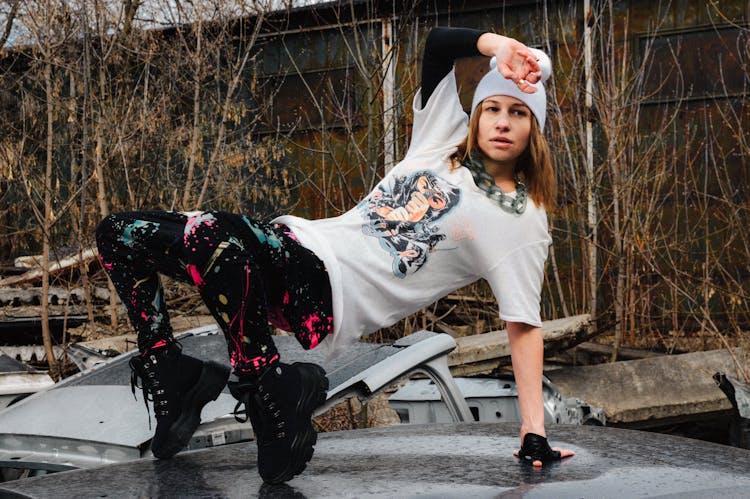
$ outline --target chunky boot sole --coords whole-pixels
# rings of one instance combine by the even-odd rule
[[[181,398],[181,411],[180,416],[171,426],[165,442],[157,448],[152,447],[152,454],[159,459],[167,459],[172,457],[185,447],[201,422],[201,414],[203,407],[212,401],[217,399],[226,384],[230,371],[228,367],[213,361],[204,361],[200,376],[193,387]]]
[[[288,481],[303,471],[313,455],[315,445],[317,441],[317,435],[312,424],[312,415],[316,408],[325,404],[329,382],[325,372],[320,366],[308,363],[294,363],[300,372],[304,387],[303,391],[306,395],[299,400],[296,407],[294,416],[302,429],[291,444],[290,458],[285,468],[272,476],[261,476],[266,483],[277,484]]]

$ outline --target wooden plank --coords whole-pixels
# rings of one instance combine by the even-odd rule
[[[96,339],[76,343],[76,345],[80,345],[102,352],[116,352],[120,354],[137,348],[137,335],[133,333],[123,335],[109,336]]]
[[[30,288],[0,288],[0,306],[9,306],[16,307],[26,305],[37,305],[41,302],[42,288],[38,287]],[[49,303],[52,305],[61,305],[68,301],[73,304],[85,303],[85,294],[82,288],[67,289],[58,287],[50,287],[49,292]],[[109,300],[109,290],[105,288],[95,287],[92,291],[92,297],[107,303]]]
[[[492,359],[484,361],[449,366],[450,371],[452,376],[457,377],[467,377],[485,375],[491,374],[499,368],[510,364],[510,356],[507,357],[507,362],[502,362],[501,359]]]
[[[510,349],[506,329],[483,334],[456,338],[457,348],[449,355],[448,362],[451,372],[455,375],[464,375],[487,374],[499,366],[510,364]],[[542,330],[545,344],[545,355],[569,348],[589,338],[590,315],[585,314],[561,319],[543,322]]]
[[[20,275],[8,277],[0,280],[0,286],[7,286],[20,284],[34,281],[41,278],[43,274],[42,269],[37,267]],[[54,274],[71,267],[79,265],[81,260],[78,254],[67,257],[57,261],[50,262],[49,274]],[[82,251],[82,261],[87,262],[93,260],[98,256],[98,252],[96,248],[90,248]]]
[[[628,348],[620,347],[618,350],[618,360],[633,360],[645,358],[658,357],[666,354],[663,353],[650,351],[649,350]],[[614,346],[588,342],[584,342],[574,347],[577,349],[589,353],[605,355],[611,355]]]
[[[28,321],[31,320],[41,322],[41,306],[35,306],[5,307],[0,308],[0,322],[7,323]],[[84,316],[88,318],[85,305],[78,305],[70,304],[68,305],[48,305],[48,313],[50,319],[61,319],[65,317],[80,316]]]
[[[77,342],[77,344],[100,351],[112,350],[121,353],[137,348],[137,337],[135,333],[129,333],[124,335],[106,336],[90,340]],[[215,320],[211,315],[180,316],[170,317],[170,323],[175,334],[187,331],[199,327],[216,324]]]

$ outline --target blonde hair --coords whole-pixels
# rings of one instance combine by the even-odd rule
[[[548,144],[542,132],[536,119],[532,115],[529,143],[526,149],[519,157],[516,163],[515,172],[527,187],[531,199],[538,205],[542,206],[549,212],[553,212],[556,208],[556,181],[552,165],[552,159]],[[463,142],[459,144],[457,150],[451,157],[453,164],[451,170],[459,169],[475,148],[481,155],[481,151],[477,145],[478,127],[482,109],[481,104],[472,115],[469,124],[469,131]]]

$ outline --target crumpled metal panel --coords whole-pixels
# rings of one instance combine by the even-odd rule
[[[743,383],[736,379],[728,376],[728,378],[734,387],[735,391],[735,399],[740,416],[746,419],[750,420],[750,385]]]
[[[737,410],[740,417],[750,420],[750,385],[742,382],[734,377],[718,371],[713,377],[721,390],[725,393],[732,404]]]
[[[35,345],[13,346],[4,345],[0,347],[0,354],[4,354],[14,359],[18,359],[22,362],[29,362],[35,359],[38,360],[45,358],[46,353],[43,345]],[[63,348],[54,344],[53,348],[53,352],[56,358],[60,358],[63,353]]]
[[[516,385],[512,378],[455,378],[456,384],[465,398],[476,419],[481,422],[520,422],[520,414]],[[432,380],[418,379],[411,380],[389,398],[389,403],[399,414],[403,421],[408,418],[408,422],[418,424],[451,422],[452,420],[441,399],[441,395]],[[543,381],[543,401],[545,413],[545,421],[549,424],[606,425],[606,417],[602,409],[593,408],[575,397],[563,398],[555,386],[546,377]]]

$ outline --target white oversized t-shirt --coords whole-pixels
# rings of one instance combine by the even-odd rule
[[[503,210],[475,185],[471,173],[463,166],[452,171],[450,157],[467,134],[468,119],[459,102],[454,71],[450,71],[438,85],[424,108],[420,110],[421,96],[418,92],[413,101],[414,120],[411,144],[405,158],[392,169],[363,201],[340,217],[309,221],[292,215],[279,217],[274,222],[288,225],[303,245],[313,251],[324,262],[331,281],[335,332],[322,342],[334,352],[345,348],[362,336],[392,324],[457,289],[483,277],[489,282],[497,300],[500,319],[540,326],[540,297],[545,263],[550,242],[545,211],[530,201],[522,214],[511,214]]]

